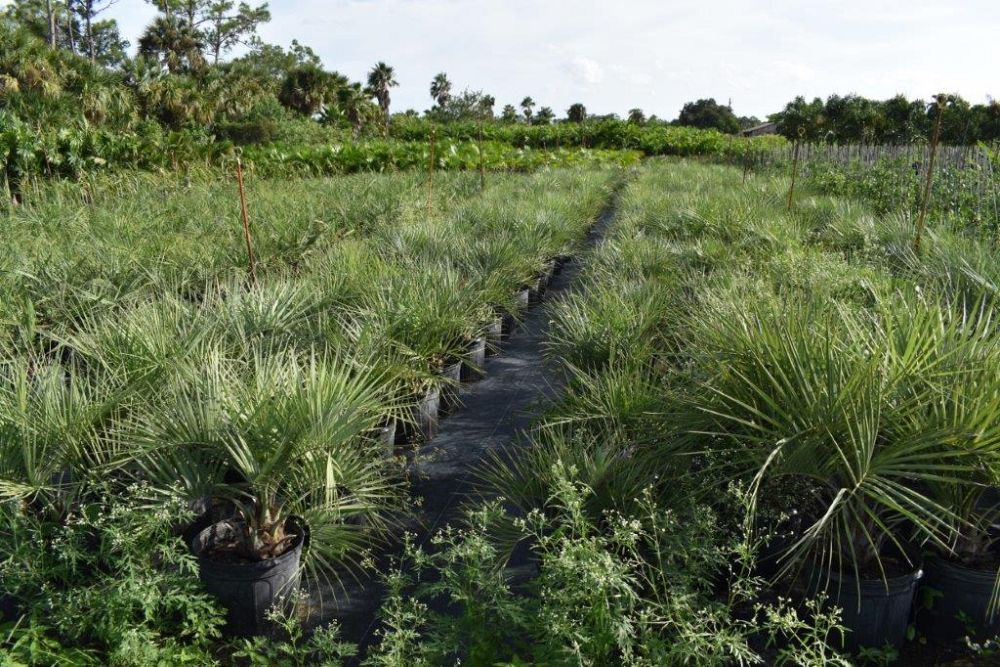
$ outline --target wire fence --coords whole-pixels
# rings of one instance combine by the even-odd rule
[[[916,210],[920,201],[920,185],[925,177],[931,148],[925,144],[901,145],[872,145],[868,144],[836,145],[803,142],[799,147],[799,162],[806,176],[822,188],[833,193],[859,196],[873,202],[879,210]],[[1000,230],[1000,146],[973,145],[969,146],[938,146],[930,210],[937,216],[956,219],[966,224],[987,224],[993,231]],[[792,143],[754,156],[753,168],[786,168],[790,163],[794,148]]]

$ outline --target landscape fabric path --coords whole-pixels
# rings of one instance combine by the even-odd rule
[[[426,543],[432,534],[459,516],[463,501],[469,497],[479,465],[490,452],[498,452],[518,443],[547,404],[561,393],[563,376],[544,361],[543,350],[549,323],[541,303],[529,309],[526,317],[502,346],[500,354],[486,359],[486,378],[461,386],[461,406],[442,420],[436,438],[418,448],[409,469],[411,494],[420,499],[417,519],[413,527],[418,545]],[[377,613],[385,591],[377,579],[345,579],[340,590],[322,591],[323,606],[318,619],[322,624],[335,619],[340,625],[343,638],[366,647],[375,639]],[[590,229],[585,242],[559,275],[553,277],[544,296],[545,302],[565,291],[573,284],[587,250],[601,241],[614,218],[616,197],[612,197],[610,204]]]

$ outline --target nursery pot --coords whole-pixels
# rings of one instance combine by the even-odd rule
[[[487,357],[494,356],[499,354],[501,342],[504,338],[504,317],[498,314],[486,327],[484,334],[485,340],[485,352]]]
[[[863,579],[859,582],[854,576],[814,571],[812,591],[824,590],[828,596],[827,603],[842,608],[842,624],[848,631],[844,636],[843,648],[853,653],[861,647],[882,648],[887,642],[898,649],[903,644],[917,587],[923,572],[919,569],[885,579]]]
[[[510,338],[516,325],[516,321],[512,313],[506,312],[505,311],[501,316],[501,339],[506,340]]]
[[[519,309],[523,310],[529,306],[531,302],[531,289],[529,286],[525,286],[515,292],[515,302]]]
[[[485,337],[479,337],[469,343],[468,348],[469,355],[467,359],[463,361],[461,369],[461,381],[466,382],[475,381],[481,379],[485,376],[486,344]]]
[[[546,284],[544,276],[540,276],[533,281],[529,287],[529,298],[528,302],[531,307],[540,303],[545,290],[545,286]]]
[[[917,626],[921,633],[940,643],[948,643],[956,641],[967,635],[976,641],[1000,634],[1000,613],[989,614],[989,607],[998,575],[997,569],[979,569],[966,567],[937,556],[929,556],[925,566],[925,576],[921,584],[918,596]]]
[[[417,437],[425,441],[430,441],[436,436],[438,429],[440,406],[440,389],[436,388],[427,391],[425,395],[418,400],[414,408],[414,427]]]
[[[198,547],[199,537],[212,530],[214,526],[208,526],[194,536],[191,542],[192,552],[198,557],[200,581],[207,592],[214,596],[227,612],[226,633],[239,636],[250,636],[262,634],[266,631],[266,615],[269,609],[298,590],[300,582],[300,563],[304,540],[304,530],[299,530],[294,546],[275,558],[255,562],[235,561],[226,561],[200,556]]]
[[[440,407],[444,414],[449,414],[457,408],[460,404],[458,383],[461,381],[462,361],[457,361],[447,365],[442,370],[441,375],[452,382],[443,386],[441,390],[441,403]]]
[[[17,598],[5,593],[0,593],[0,623],[9,623],[18,619],[22,616],[21,606]]]

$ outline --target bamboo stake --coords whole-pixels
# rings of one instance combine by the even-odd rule
[[[245,192],[243,172],[241,159],[237,157],[237,178],[241,209],[241,215],[245,241],[247,250],[249,276],[253,285],[257,285],[257,277],[249,221],[247,201]]]
[[[743,173],[743,184],[746,184],[750,167],[750,137],[745,138],[744,164]]]
[[[935,160],[939,138],[944,105],[946,98],[943,94],[939,94],[936,99],[937,103],[937,110],[930,150],[930,154],[924,189],[922,201],[917,223],[916,233],[914,241],[914,251],[918,256],[921,251],[921,243],[931,192]]]
[[[429,143],[428,183],[427,206],[427,213],[429,217],[432,214],[433,208],[433,184],[435,156],[435,149],[436,131],[432,129],[430,134]]]

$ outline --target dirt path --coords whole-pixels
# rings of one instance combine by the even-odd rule
[[[420,511],[414,526],[417,544],[424,544],[435,531],[457,517],[463,501],[468,497],[479,464],[488,453],[516,443],[539,415],[546,403],[561,394],[562,376],[546,365],[542,352],[549,325],[544,308],[535,305],[503,346],[501,354],[486,360],[486,378],[474,383],[463,384],[461,390],[462,406],[442,421],[437,437],[419,448],[410,467],[411,492],[420,502]],[[344,639],[359,642],[363,648],[372,642],[377,624],[376,614],[385,591],[376,580],[346,581],[342,591],[322,591],[324,602],[320,622],[339,621]],[[613,204],[598,218],[577,255],[549,285],[545,300],[551,299],[571,287],[579,271],[580,260],[588,249],[601,241],[616,212]]]

